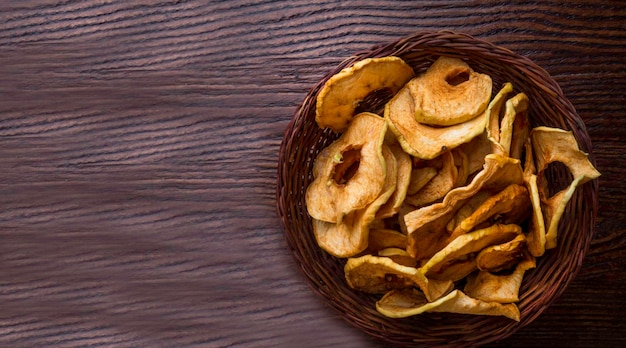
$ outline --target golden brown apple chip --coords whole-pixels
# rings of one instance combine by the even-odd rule
[[[410,81],[406,86],[399,91],[385,107],[385,117],[390,129],[396,136],[405,151],[413,156],[424,159],[432,159],[449,150],[469,141],[476,136],[483,132],[486,124],[486,112],[469,120],[455,125],[444,127],[431,126],[419,123],[414,116],[415,112],[414,102],[408,87],[411,83]]]
[[[401,146],[397,142],[389,145],[390,148],[396,160],[397,168],[397,173],[396,188],[389,200],[378,210],[376,217],[378,219],[383,219],[388,218],[398,213],[406,197],[411,178],[412,165],[412,161],[409,155],[402,150]]]
[[[316,100],[316,122],[320,128],[329,128],[337,132],[344,132],[352,120],[358,105],[364,100],[367,95],[378,90],[387,89],[393,95],[414,76],[413,69],[399,57],[389,56],[380,58],[369,58],[362,60],[332,76],[321,89]]]
[[[372,253],[376,253],[382,249],[391,248],[397,248],[406,249],[407,241],[407,237],[406,235],[394,230],[382,228],[373,228],[369,230],[368,245],[368,251]]]
[[[530,201],[527,190],[523,185],[513,184],[508,186],[504,189],[488,198],[479,206],[468,217],[463,220],[456,226],[451,235],[451,239],[473,230],[475,227],[491,218],[500,216],[500,215],[509,213],[516,216],[519,214],[526,214],[530,206]],[[522,221],[510,221],[514,223],[519,223]]]
[[[385,162],[381,151],[386,130],[386,124],[381,117],[370,113],[362,113],[355,117],[350,127],[335,141],[321,151],[314,162],[314,180],[307,189],[306,198],[307,209],[312,218],[330,223],[340,223],[345,215],[356,210],[364,208],[376,199],[382,190],[386,175]]]
[[[396,187],[396,169],[395,158],[387,146],[383,146],[382,151],[386,165],[386,175],[381,193],[374,201],[364,208],[350,212],[340,223],[327,222],[315,219],[313,219],[313,229],[316,240],[319,246],[332,255],[339,257],[348,257],[356,255],[366,249],[369,236],[369,231],[371,223],[375,220],[376,211],[389,199]]]
[[[523,123],[528,107],[529,99],[524,93],[519,93],[505,102],[505,110],[503,118],[501,122],[499,139],[499,143],[506,155],[519,159],[518,149],[516,149],[516,156],[511,156],[511,148],[514,135],[514,131],[518,131],[514,128],[515,122],[518,118],[523,121],[517,124]],[[522,128],[520,133],[524,133]],[[519,147],[519,144],[515,145]]]
[[[381,257],[386,257],[390,258],[395,262],[401,265],[411,267],[417,267],[417,261],[408,254],[405,249],[390,247],[391,248],[382,249],[376,254]]]
[[[450,126],[465,122],[480,115],[486,108],[491,98],[492,84],[490,76],[476,72],[463,61],[457,58],[441,56],[429,67],[425,73],[417,77],[410,85],[410,92],[415,104],[415,119],[421,124],[440,126]]]
[[[407,251],[418,260],[428,259],[447,244],[450,235],[445,227],[460,208],[472,197],[482,190],[499,191],[512,184],[521,184],[523,181],[520,161],[494,154],[486,155],[484,169],[479,172],[468,185],[451,190],[444,198],[442,202],[420,208],[405,214],[404,220],[408,235],[408,242]]]
[[[440,199],[454,187],[457,179],[458,174],[453,155],[450,151],[446,151],[441,155],[442,163],[441,169],[438,170],[436,175],[430,180],[417,192],[411,195],[407,195],[405,199],[407,203],[417,207],[423,206],[436,201]]]
[[[482,271],[497,272],[508,269],[517,264],[526,256],[527,248],[525,235],[521,234],[510,241],[500,244],[486,247],[477,254],[476,259],[477,268]]]
[[[449,279],[455,281],[463,278],[476,269],[474,255],[486,247],[492,245],[496,245],[510,241],[521,233],[521,228],[513,224],[505,225],[497,224],[486,228],[478,230],[459,236],[454,239],[429,259],[419,270],[426,276],[435,279]],[[447,272],[445,276],[443,274],[446,269],[452,266],[457,267],[459,271],[454,273]],[[460,264],[464,266],[457,266]]]
[[[525,272],[530,269],[536,266],[534,257],[530,257],[518,263],[512,273],[499,275],[491,273],[487,271],[479,271],[468,276],[464,291],[470,297],[489,302],[510,303],[519,301],[519,291],[523,278]]]

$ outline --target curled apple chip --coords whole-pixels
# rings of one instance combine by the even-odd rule
[[[406,197],[409,197],[417,193],[432,179],[436,176],[438,172],[436,168],[432,167],[424,167],[422,168],[416,168],[412,170]]]
[[[382,228],[373,228],[369,230],[368,243],[368,251],[372,253],[376,253],[383,249],[390,248],[397,248],[406,249],[407,241],[407,237],[406,235],[394,230]]]
[[[511,101],[511,108],[515,110],[515,116],[512,125],[512,131],[509,154],[510,157],[518,159],[522,159],[522,158],[526,143],[529,138],[530,130],[531,132],[530,121],[528,115],[528,110],[530,102],[525,94],[521,94],[524,96],[519,96],[520,99],[517,105],[514,105],[515,101]]]
[[[495,245],[507,242],[513,239],[521,233],[521,229],[518,225],[510,224],[506,225],[498,224],[462,235],[454,239],[448,244],[429,259],[419,270],[426,276],[435,279],[449,279],[455,281],[460,280],[476,269],[475,259],[475,254],[490,245]],[[454,272],[449,272],[450,267],[456,270]]]
[[[490,76],[476,72],[466,63],[460,59],[441,56],[429,67],[425,73],[415,78],[409,89],[415,104],[415,118],[419,123],[438,126],[449,126],[465,122],[480,115],[486,108],[491,98],[492,88],[492,81]]]
[[[419,207],[436,201],[440,199],[453,188],[454,188],[457,181],[458,171],[454,161],[454,157],[451,151],[446,151],[441,156],[441,167],[435,176],[425,184],[422,188],[412,195],[406,195],[405,201],[414,206]]]
[[[384,182],[380,195],[371,203],[366,207],[348,213],[340,223],[327,222],[315,219],[313,219],[313,231],[317,242],[320,247],[332,255],[339,257],[348,257],[353,256],[361,252],[367,248],[370,226],[375,219],[376,211],[387,201],[394,191],[396,186],[396,169],[395,158],[388,148],[384,145],[382,152],[386,166],[386,172],[388,175],[384,176]]]
[[[403,88],[386,104],[384,116],[387,121],[389,128],[396,136],[405,151],[413,156],[424,159],[432,159],[449,150],[469,141],[476,136],[483,132],[486,124],[486,114],[483,113],[467,121],[450,126],[444,127],[432,126],[420,123],[414,118],[415,110],[414,102],[409,90],[409,87],[413,80],[412,80]]]
[[[460,223],[464,221],[468,218],[488,199],[492,196],[492,192],[485,190],[481,190],[464,202],[454,215],[448,222],[446,226],[447,233],[451,235],[455,229],[459,226]]]
[[[513,265],[517,264],[526,257],[526,252],[527,248],[525,234],[520,234],[510,241],[501,244],[489,246],[479,252],[476,257],[476,264],[478,269],[482,271],[497,272],[511,268]]]
[[[532,208],[532,212],[531,219],[526,237],[526,241],[528,249],[532,256],[537,257],[541,256],[545,253],[546,233],[545,224],[541,205],[541,201],[537,182],[536,167],[535,167],[531,141],[528,138],[524,144],[525,152],[524,173],[523,171],[524,183],[528,190]]]
[[[446,228],[449,222],[463,205],[481,190],[499,191],[512,184],[521,184],[523,179],[520,161],[494,154],[490,154],[485,157],[485,164],[483,169],[475,175],[471,182],[465,186],[456,188],[447,193],[442,202],[429,205],[412,211],[404,215],[404,221],[408,234],[408,242],[407,251],[418,260],[428,259],[450,242],[450,235]]]
[[[412,166],[412,161],[409,155],[403,151],[398,142],[388,145],[396,160],[397,172],[396,188],[389,199],[379,210],[376,215],[377,219],[384,219],[392,216],[398,213],[402,205],[405,200],[410,183]]]
[[[514,158],[519,158],[519,144],[515,144],[516,148],[515,149],[516,154],[514,157],[511,153],[514,130],[517,132],[514,128],[516,124],[516,120],[521,120],[517,124],[517,126],[523,127],[525,115],[527,111],[529,101],[527,96],[523,93],[519,93],[506,101],[504,115],[501,122],[499,139],[499,143],[505,154]],[[517,135],[524,136],[525,129],[521,128]]]
[[[511,184],[501,191],[484,200],[474,211],[457,225],[452,232],[451,237],[452,239],[473,230],[477,226],[491,218],[497,218],[501,220],[503,215],[509,214],[514,216],[513,221],[505,221],[509,223],[520,223],[522,219],[517,217],[521,214],[523,218],[527,213],[530,206],[530,202],[527,189],[523,186],[518,184]]]
[[[411,267],[416,267],[417,261],[408,254],[405,249],[392,247],[380,250],[377,254],[378,256],[391,258],[395,262],[401,265]]]
[[[498,93],[493,99],[490,104],[491,109],[488,117],[486,129],[487,137],[491,143],[491,152],[503,155],[509,155],[504,150],[500,144],[500,128],[502,116],[502,108],[506,102],[506,98],[513,90],[513,84],[506,82]]]
[[[334,142],[322,150],[316,158],[313,171],[314,179],[307,189],[305,198],[308,211],[312,218],[330,223],[340,223],[345,215],[356,210],[364,208],[378,197],[383,187],[386,175],[385,162],[382,153],[382,148],[386,127],[384,120],[375,114],[367,113],[361,113],[355,117],[350,127]]]
[[[429,302],[422,292],[416,289],[409,288],[407,289],[393,290],[388,292],[376,303],[376,307],[379,312],[387,317],[396,318],[404,318],[428,312],[441,312],[480,315],[503,316],[516,321],[520,321],[520,313],[518,308],[514,303],[504,304],[485,301],[473,298],[458,290],[454,290],[442,297],[434,301]]]
[[[442,281],[430,280],[413,267],[404,266],[395,262],[391,258],[371,255],[366,255],[356,258],[349,258],[344,268],[346,280],[350,287],[357,290],[373,294],[383,294],[390,290],[406,288],[419,287],[428,299],[434,300],[442,296],[453,288],[453,283],[450,281]]]
[[[342,70],[328,79],[319,92],[316,102],[316,122],[320,128],[329,128],[337,132],[344,132],[352,120],[359,103],[365,99],[367,95],[378,90],[387,89],[392,96],[414,76],[413,69],[400,58],[393,56],[378,58],[368,58],[357,62],[353,65]]]
[[[519,292],[524,274],[528,270],[536,267],[535,259],[531,257],[518,263],[514,270],[509,274],[496,274],[486,271],[479,271],[468,276],[464,291],[470,297],[485,301],[503,303],[510,303],[519,301]]]
[[[600,176],[598,172],[588,158],[588,154],[579,149],[578,144],[571,131],[566,131],[561,129],[541,126],[534,128],[530,134],[537,170],[537,184],[542,203],[542,211],[544,215],[546,230],[546,249],[555,248],[559,221],[577,186],[581,185]],[[572,175],[573,180],[569,186],[551,197],[547,197],[547,192],[543,189],[544,171],[553,162],[563,163],[569,170]]]

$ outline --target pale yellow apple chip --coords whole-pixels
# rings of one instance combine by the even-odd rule
[[[364,208],[350,212],[340,223],[334,223],[313,219],[313,231],[317,242],[320,247],[332,255],[339,257],[351,257],[361,252],[366,249],[369,236],[370,225],[375,219],[375,215],[379,208],[387,201],[394,191],[396,186],[396,169],[395,158],[389,149],[383,145],[382,152],[386,166],[386,175],[381,193],[374,201]]]
[[[525,272],[530,269],[536,267],[535,259],[531,257],[519,262],[512,272],[513,273],[500,275],[491,273],[487,271],[479,271],[468,276],[464,291],[470,297],[485,301],[503,303],[511,303],[519,301],[519,291],[523,278]]]
[[[547,192],[544,192],[542,184],[538,182],[539,195],[542,201],[542,210],[546,227],[546,250],[556,247],[558,228],[559,221],[568,203],[575,191],[576,187],[596,178],[600,175],[588,158],[588,154],[579,149],[578,144],[571,131],[547,127],[536,127],[531,131],[530,136],[535,156],[538,181],[544,180],[544,171],[550,163],[561,162],[567,167],[572,175],[573,180],[569,186],[551,197],[547,198]]]
[[[480,115],[486,108],[491,98],[492,88],[492,81],[490,76],[476,72],[466,63],[460,59],[441,56],[429,67],[425,73],[415,78],[413,82],[409,84],[410,92],[415,104],[415,118],[419,123],[438,126],[450,126],[467,121]]]
[[[484,301],[470,297],[459,290],[454,290],[446,295],[430,303],[422,292],[416,289],[407,288],[409,289],[393,290],[388,292],[376,303],[376,307],[379,312],[387,317],[396,318],[404,318],[428,312],[441,312],[465,314],[499,316],[504,316],[516,321],[520,321],[520,313],[518,307],[512,303],[506,304]]]
[[[356,290],[374,294],[383,294],[390,290],[415,287],[419,287],[429,299],[434,300],[442,296],[454,288],[452,281],[442,281],[430,280],[413,267],[404,266],[395,262],[391,258],[371,255],[365,255],[357,258],[349,258],[344,268],[346,280],[349,286]]]
[[[375,114],[363,113],[356,116],[348,130],[330,145],[323,149],[316,159],[314,165],[314,181],[308,186],[305,198],[308,211],[312,218],[330,223],[340,223],[345,215],[356,210],[364,208],[376,199],[382,190],[386,174],[385,163],[382,153],[382,148],[386,127],[384,120]]]
[[[378,58],[369,58],[362,60],[332,76],[321,89],[316,99],[316,122],[320,128],[329,128],[337,132],[344,132],[352,120],[358,105],[365,99],[367,95],[378,90],[387,89],[393,95],[414,76],[413,69],[400,58],[393,56]]]

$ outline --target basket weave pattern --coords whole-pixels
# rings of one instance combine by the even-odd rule
[[[312,179],[311,171],[316,154],[338,137],[333,131],[319,129],[315,121],[315,107],[317,94],[327,79],[357,61],[370,57],[399,56],[414,68],[416,74],[423,72],[438,56],[443,55],[464,59],[474,70],[491,75],[495,91],[505,82],[512,82],[515,92],[524,92],[530,99],[529,115],[532,127],[542,125],[561,128],[573,131],[581,150],[588,152],[590,161],[595,164],[587,131],[572,105],[564,96],[559,86],[546,72],[531,61],[508,50],[466,35],[449,32],[419,33],[350,57],[342,62],[325,76],[308,94],[286,130],[279,156],[277,192],[277,210],[285,231],[287,243],[297,264],[304,274],[310,286],[348,321],[370,335],[391,343],[407,346],[445,346],[478,345],[503,339],[534,320],[560,295],[579,270],[583,259],[593,237],[597,206],[597,179],[578,188],[568,204],[560,224],[557,248],[550,250],[537,260],[537,268],[527,272],[522,285],[518,304],[521,314],[520,323],[501,317],[480,316],[443,313],[428,313],[404,319],[385,318],[375,310],[375,302],[379,297],[358,292],[350,288],[345,281],[343,268],[345,261],[329,255],[318,247],[313,234],[311,220],[305,205],[305,191]],[[559,168],[549,175],[550,186],[561,186],[571,178],[563,168]]]

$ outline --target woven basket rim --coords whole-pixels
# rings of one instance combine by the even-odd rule
[[[598,205],[598,179],[579,187],[571,200],[559,229],[559,246],[538,259],[537,267],[523,283],[519,305],[522,316],[519,323],[505,318],[495,317],[427,313],[423,315],[399,320],[382,317],[371,304],[379,297],[359,293],[347,287],[342,276],[344,262],[325,253],[312,241],[311,222],[304,203],[304,191],[311,178],[310,168],[317,152],[338,136],[329,130],[321,130],[315,125],[314,117],[316,96],[326,80],[342,69],[363,58],[393,55],[402,57],[416,69],[421,69],[438,54],[452,56],[466,60],[476,71],[498,71],[493,82],[512,79],[526,83],[514,87],[516,91],[522,91],[535,97],[537,102],[532,105],[531,118],[535,125],[545,125],[562,128],[572,131],[582,150],[588,153],[591,163],[595,165],[591,142],[585,126],[571,102],[566,98],[557,82],[542,68],[526,57],[521,56],[508,49],[466,34],[449,31],[418,32],[355,54],[345,59],[332,69],[309,91],[285,130],[279,153],[277,184],[277,212],[283,228],[289,252],[312,290],[349,323],[375,338],[402,346],[442,346],[479,345],[504,339],[534,320],[559,297],[578,272],[593,238]],[[578,238],[572,238],[575,231]]]

